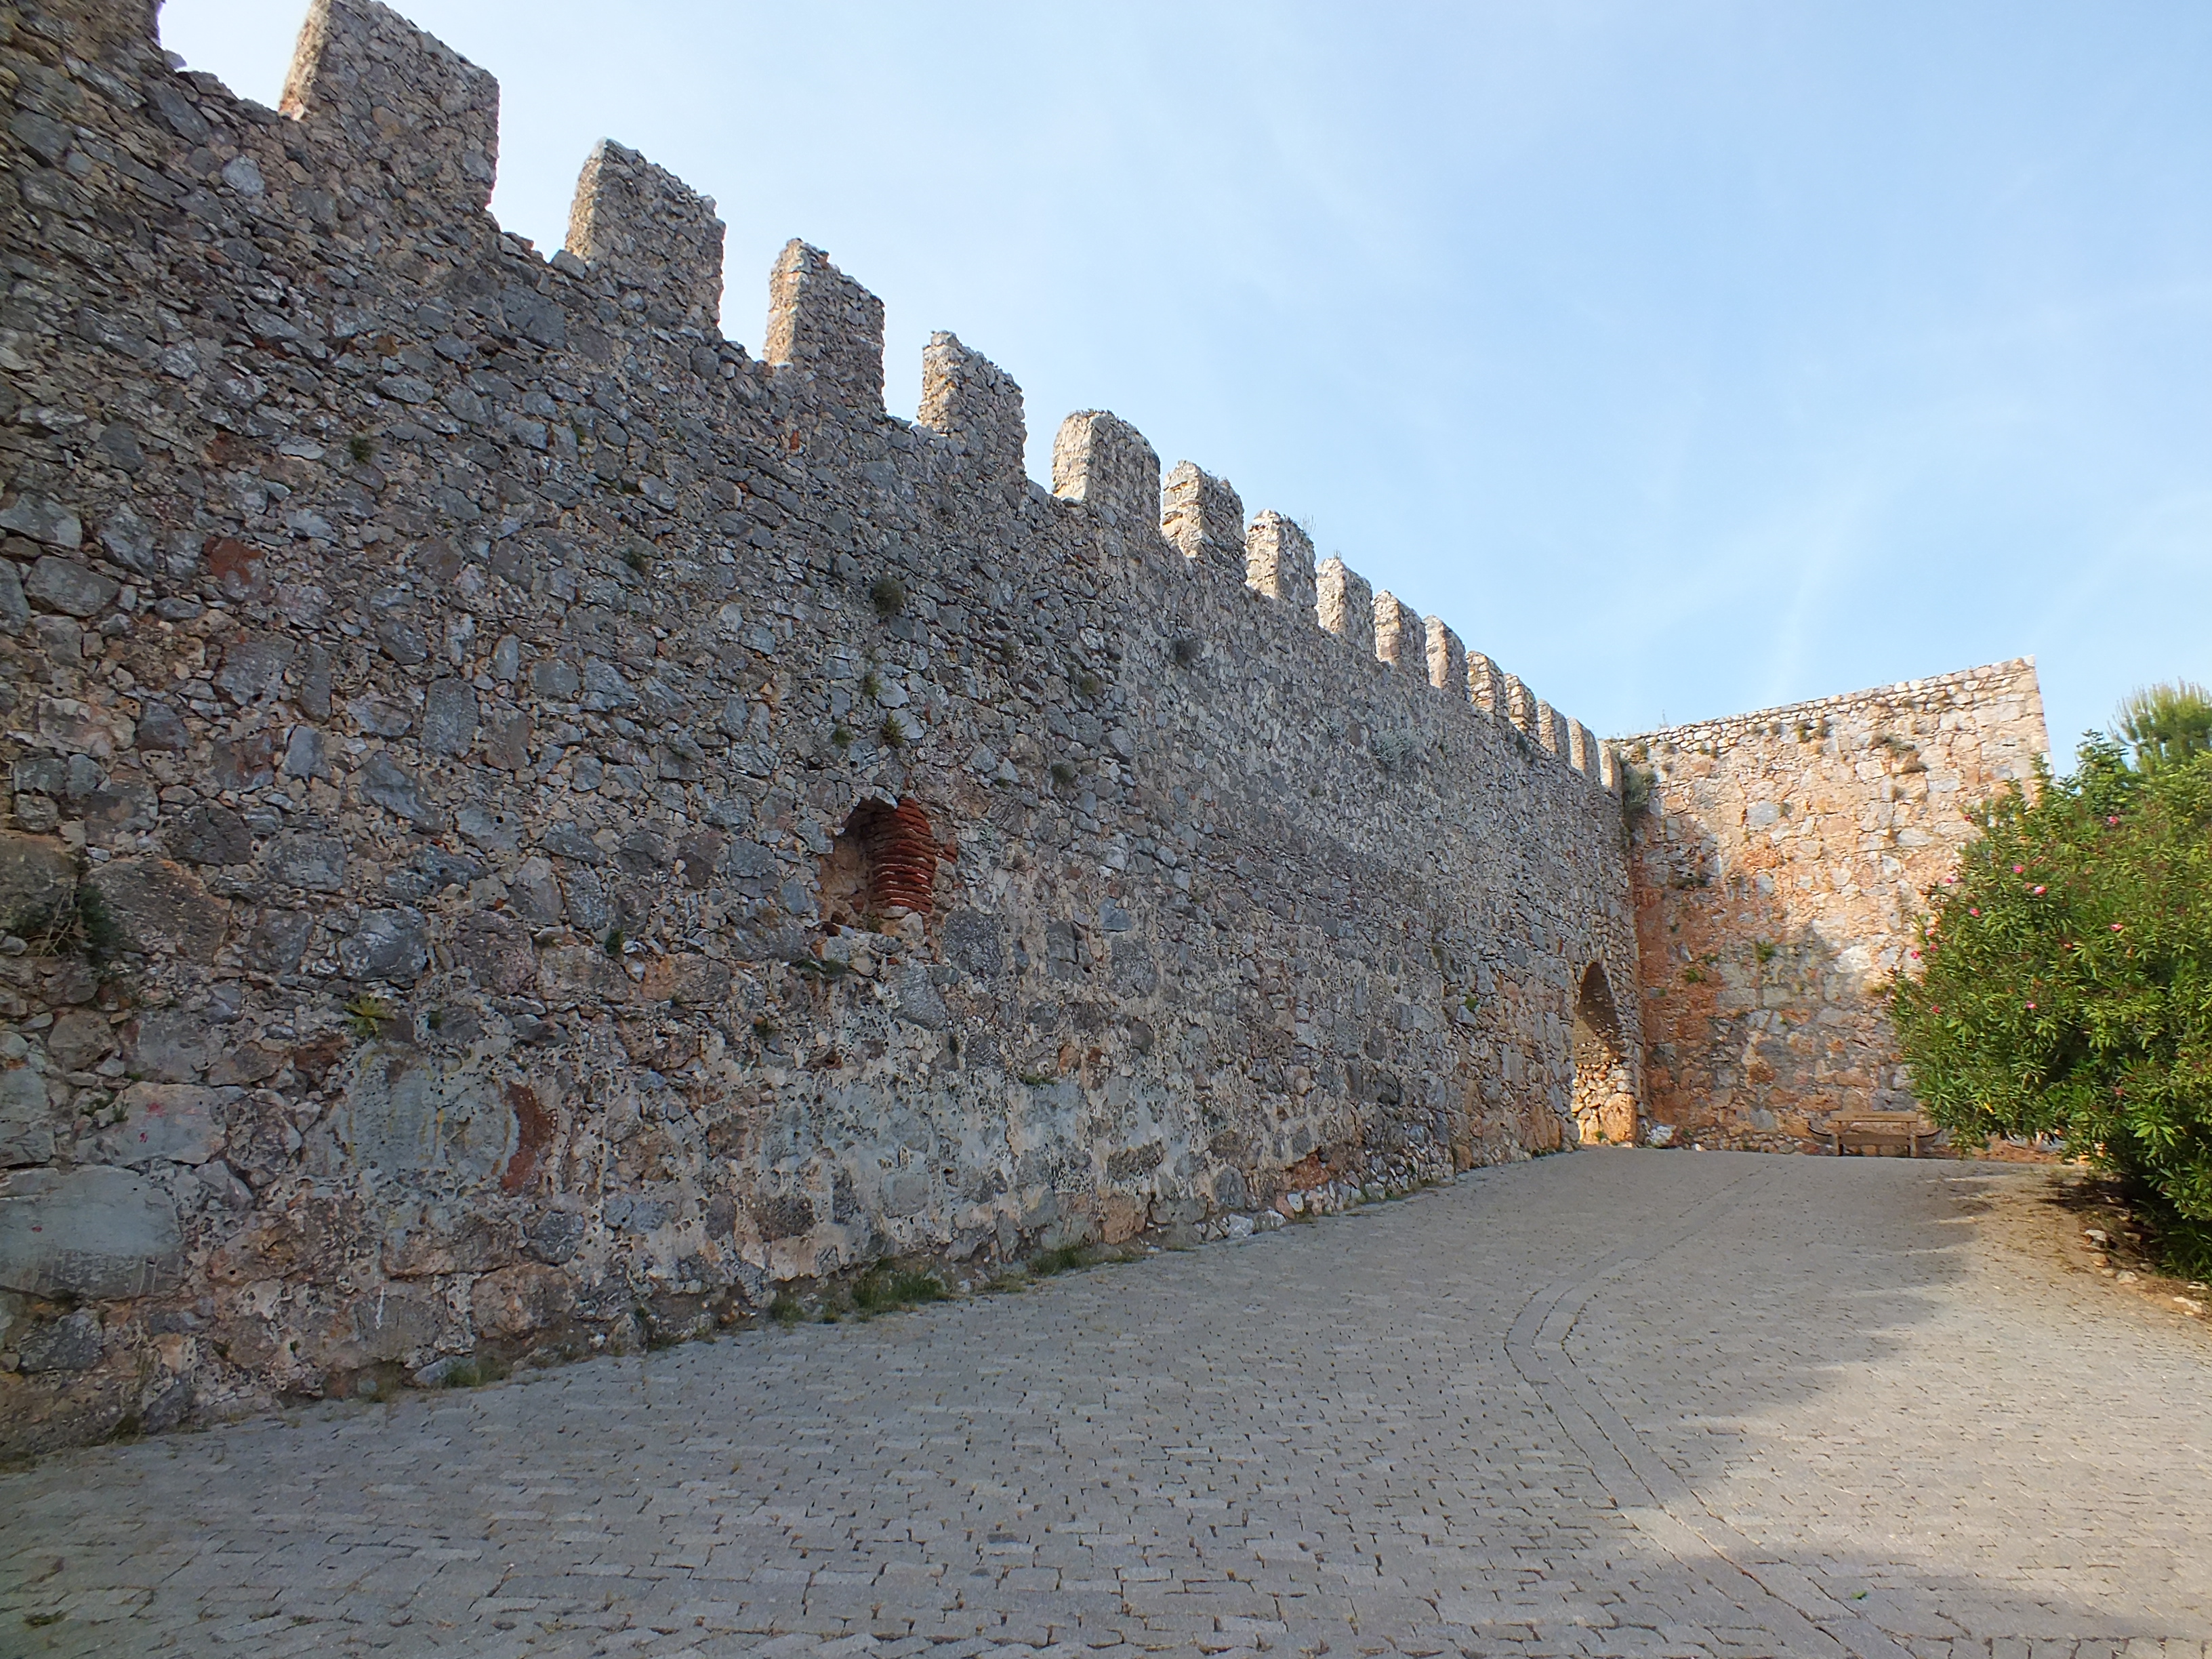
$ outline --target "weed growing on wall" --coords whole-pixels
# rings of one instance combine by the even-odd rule
[[[1893,986],[1893,1016],[1921,1099],[1938,1123],[1978,1139],[1989,1134],[2063,1136],[2070,1151],[2119,1175],[2156,1227],[2168,1262],[2195,1275],[2212,1269],[2212,754],[2137,770],[2112,741],[2093,737],[2081,746],[2078,772],[2064,779],[2041,774],[2033,803],[2017,789],[1985,809],[1984,836],[1967,849],[1958,873],[1936,890],[1917,951]]]

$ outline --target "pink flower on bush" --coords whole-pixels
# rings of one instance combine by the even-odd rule
[[[1970,907],[1969,913],[1971,916],[1978,917],[1981,913],[1978,908]]]
[[[2024,874],[2025,868],[2024,865],[2016,864],[2012,866],[2012,872],[2017,875]]]
[[[2039,896],[2045,896],[2046,890],[2045,886],[2039,884],[2033,889],[2033,895]]]
[[[2111,925],[2111,931],[2116,933],[2123,932],[2123,924],[2116,922]]]

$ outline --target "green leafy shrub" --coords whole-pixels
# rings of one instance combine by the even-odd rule
[[[1959,873],[1936,890],[1918,950],[1893,986],[1893,1015],[1919,1097],[1937,1123],[1977,1140],[1991,1133],[2063,1137],[2069,1151],[2116,1174],[2158,1231],[2167,1262],[2195,1275],[2212,1269],[2212,754],[2132,769],[2116,742],[2093,737],[2081,747],[2077,773],[2062,779],[2041,771],[2033,803],[2017,787],[1984,810],[1982,837],[1966,851]]]

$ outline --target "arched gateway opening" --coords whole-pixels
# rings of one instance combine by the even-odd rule
[[[1637,1133],[1637,1111],[1617,1006],[1601,964],[1591,963],[1582,977],[1572,1026],[1573,1110],[1580,1142],[1584,1145],[1634,1145]]]

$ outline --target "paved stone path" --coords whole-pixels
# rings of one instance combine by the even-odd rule
[[[2212,1606],[2212,1345],[2092,1283],[1977,1238],[1972,1200],[2019,1174],[1942,1162],[1607,1152],[1484,1172],[1402,1204],[860,1325],[781,1330],[544,1373],[518,1382],[64,1455],[0,1479],[0,1654],[736,1655],[1225,1652],[1379,1654],[2206,1656]]]

